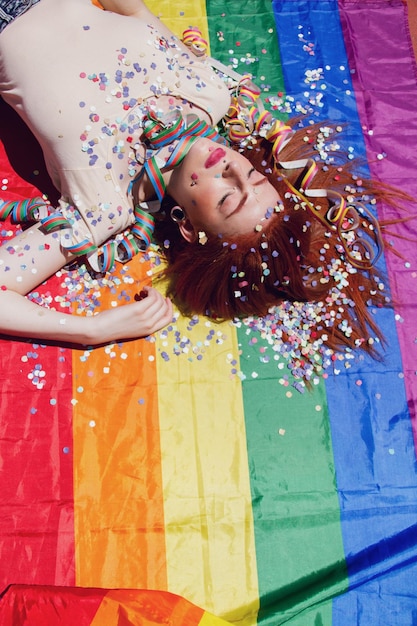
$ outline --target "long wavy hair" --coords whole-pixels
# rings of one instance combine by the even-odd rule
[[[175,203],[169,196],[165,197],[156,221],[155,237],[167,260],[165,276],[168,280],[168,293],[184,315],[203,314],[216,319],[232,319],[255,315],[265,316],[271,308],[285,301],[317,302],[328,311],[326,323],[318,316],[317,331],[326,336],[326,344],[335,350],[343,346],[354,347],[360,345],[375,356],[375,352],[371,336],[383,339],[374,321],[370,308],[386,306],[390,298],[382,287],[381,272],[371,264],[365,269],[358,269],[345,254],[346,247],[342,246],[340,233],[320,221],[308,211],[299,196],[290,190],[300,188],[301,169],[277,167],[271,152],[271,142],[259,137],[243,149],[244,154],[258,170],[266,174],[279,193],[282,201],[281,210],[272,213],[259,230],[234,237],[209,237],[205,244],[185,242],[170,215],[170,210]],[[325,163],[317,170],[313,187],[330,189],[348,197],[350,203],[381,199],[396,204],[404,195],[388,186],[359,179],[353,175],[351,163]],[[295,130],[293,137],[280,153],[280,160],[284,162],[317,156],[317,142],[321,143],[321,126],[317,125]],[[327,212],[331,204],[326,197],[314,198],[314,207]],[[361,227],[374,229],[363,217]]]

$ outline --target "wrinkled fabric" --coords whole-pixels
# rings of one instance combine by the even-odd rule
[[[101,604],[109,589],[154,591],[157,607],[163,606],[169,592],[200,608],[191,621],[168,612],[172,624],[216,624],[214,615],[231,623],[303,626],[372,626],[414,623],[417,598],[417,487],[415,447],[416,349],[416,226],[412,219],[406,226],[392,225],[388,250],[380,264],[381,280],[387,281],[395,299],[393,307],[373,312],[387,340],[379,363],[358,352],[336,359],[314,379],[311,391],[303,390],[289,372],[289,358],[282,354],[267,323],[214,323],[202,318],[178,318],[155,337],[84,350],[6,339],[0,342],[1,381],[0,450],[2,480],[0,529],[1,587],[22,582],[27,589],[8,590],[0,601],[0,618],[14,606],[25,612],[31,607],[40,620],[52,606],[82,626],[80,612],[88,605],[88,626],[116,607],[123,619],[143,619],[139,609],[130,614],[117,594]],[[416,123],[411,113],[417,100],[417,85],[405,4],[400,0],[231,0],[183,1],[177,11],[168,0],[155,7],[181,32],[188,23],[196,24],[210,41],[210,53],[240,70],[250,70],[262,86],[265,104],[281,118],[297,112],[325,125],[328,118],[348,126],[340,145],[361,163],[361,174],[385,180],[416,196],[415,160]],[[29,296],[44,306],[90,314],[131,301],[141,285],[150,282],[157,260],[153,253],[101,281],[76,271],[61,272]],[[27,183],[15,173],[2,150],[2,193],[11,200],[35,193],[35,167],[30,168]],[[388,219],[404,213],[378,204],[377,214]],[[0,233],[7,243],[14,227],[7,222]],[[415,215],[414,202],[406,204],[407,215]],[[40,586],[51,585],[47,602]],[[113,612],[105,626],[118,623]],[[295,333],[300,332],[296,320],[289,320]]]

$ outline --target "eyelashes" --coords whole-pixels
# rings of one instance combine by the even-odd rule
[[[222,206],[228,197],[229,197],[230,193],[226,194],[221,198],[221,199],[219,203],[219,206]]]
[[[231,194],[233,192],[228,192],[222,197],[219,203],[219,206],[222,206],[226,200]],[[252,167],[249,171],[247,175],[247,178],[250,179],[251,175],[256,171],[256,167]],[[234,190],[236,189],[235,187]]]
[[[218,203],[218,206],[221,207],[226,201],[229,196],[233,194],[236,190],[236,186],[234,186],[232,191],[228,191],[223,195]],[[191,175],[191,181],[189,185],[191,187],[197,185],[199,177],[194,171]],[[256,168],[255,167],[251,167],[246,176],[248,180],[249,180],[254,172],[256,172]],[[216,177],[221,177],[221,175],[217,174]]]

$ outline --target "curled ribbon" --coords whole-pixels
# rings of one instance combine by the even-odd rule
[[[376,218],[362,202],[356,201],[348,202],[342,194],[329,189],[313,189],[312,184],[318,170],[317,164],[312,158],[283,161],[280,157],[283,148],[290,142],[294,135],[292,128],[281,121],[274,119],[270,113],[265,110],[259,98],[260,92],[252,87],[245,76],[245,82],[238,86],[238,93],[233,99],[225,123],[229,138],[232,143],[242,143],[253,135],[264,136],[272,145],[272,154],[276,169],[303,169],[299,184],[294,187],[284,175],[283,180],[293,195],[301,201],[301,205],[325,226],[336,232],[347,259],[355,268],[368,269],[376,263],[383,251],[383,241],[380,227]],[[329,205],[327,209],[315,206],[312,198],[327,198]]]
[[[112,270],[116,260],[123,263],[129,261],[140,251],[146,250],[150,245],[154,228],[154,217],[139,207],[135,207],[135,221],[127,235],[121,236],[119,240],[110,241],[101,246],[100,253],[98,247],[93,243],[87,239],[75,244],[65,246],[66,249],[76,256],[89,256],[89,260],[91,265],[96,271],[107,272]],[[41,220],[42,227],[47,232],[71,228],[70,222],[61,213],[57,212]]]
[[[262,129],[273,123],[273,118],[270,112],[265,109],[260,98],[260,90],[252,81],[250,76],[246,75],[241,77],[241,79],[237,86],[228,111],[224,119],[224,123],[229,140],[233,143],[239,143],[249,138],[255,133],[259,134]]]
[[[162,118],[157,116],[154,110],[150,110],[146,116],[143,127],[143,134],[149,148],[157,150],[177,140],[177,144],[163,167],[173,167],[179,164],[187,154],[191,146],[198,137],[206,137],[216,141],[225,142],[212,126],[196,117],[187,125],[180,111],[177,111]],[[144,160],[143,169],[129,184],[129,194],[135,182],[146,172],[160,203],[165,195],[165,183],[156,157],[153,156]]]
[[[205,55],[207,51],[208,47],[208,43],[202,36],[201,32],[198,27],[190,27],[183,32],[182,42],[188,47],[191,48],[195,55],[199,57]]]
[[[101,272],[109,271],[113,268],[115,260],[125,262],[131,259],[137,252],[145,250],[150,245],[154,228],[154,217],[139,207],[135,207],[135,221],[130,230],[130,234],[123,237],[118,242],[112,241],[102,245],[100,256],[98,252],[98,248],[89,238],[73,244],[65,243],[65,249],[75,256],[88,256],[91,264],[94,269]],[[0,201],[0,219],[3,220],[9,217],[16,222],[39,221],[44,232],[48,233],[60,230],[72,230],[71,222],[58,211],[49,213],[50,207],[43,198],[35,198],[16,201]]]
[[[40,197],[33,198],[16,201],[4,201],[0,200],[0,220],[4,220],[10,217],[15,222],[37,221],[48,214],[48,205],[44,199]]]

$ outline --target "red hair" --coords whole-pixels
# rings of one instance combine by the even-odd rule
[[[219,319],[230,319],[254,315],[265,316],[270,308],[284,301],[320,302],[320,310],[326,309],[326,322],[318,319],[317,332],[326,336],[326,344],[334,350],[343,345],[353,347],[362,344],[368,352],[373,353],[372,335],[382,339],[370,312],[370,306],[385,306],[389,300],[383,291],[377,268],[357,269],[346,257],[339,234],[321,222],[308,211],[297,196],[289,191],[287,180],[294,188],[299,189],[300,170],[276,168],[271,151],[271,145],[266,139],[258,139],[244,150],[245,155],[259,171],[264,171],[282,198],[282,211],[271,213],[261,230],[234,237],[210,237],[204,245],[186,242],[170,217],[171,198],[164,199],[156,228],[156,237],[167,259],[168,292],[184,315],[203,314]],[[352,175],[350,165],[339,166],[326,163],[325,167],[319,168],[314,179],[314,187],[331,189],[350,197],[350,202],[379,198],[394,202],[403,195],[383,185],[377,185],[369,181],[360,181],[360,186]],[[298,129],[291,140],[280,153],[280,160],[287,161],[317,155],[313,148],[320,137],[320,125]],[[316,199],[313,205],[327,211],[330,202],[325,197]],[[364,217],[362,228],[369,228]]]

